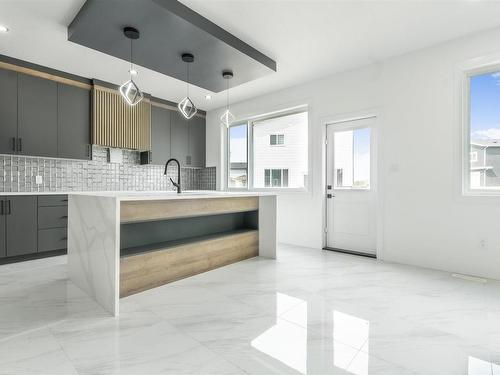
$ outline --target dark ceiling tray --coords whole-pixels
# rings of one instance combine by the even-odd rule
[[[68,40],[127,61],[130,59],[130,41],[123,35],[123,27],[130,26],[137,28],[140,32],[140,39],[133,42],[134,63],[141,66],[184,81],[186,80],[186,64],[181,61],[182,53],[192,53],[195,58],[194,63],[190,64],[190,83],[217,93],[226,89],[226,82],[222,77],[222,71],[227,69],[234,71],[234,77],[230,83],[232,87],[254,80],[276,71],[276,62],[179,2],[172,0],[87,0],[68,28]]]

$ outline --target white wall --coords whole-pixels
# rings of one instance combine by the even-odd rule
[[[383,234],[378,257],[386,260],[500,279],[500,199],[493,197],[461,197],[458,158],[460,150],[460,104],[457,98],[457,69],[464,61],[500,52],[500,30],[493,30],[399,57],[361,69],[340,74],[232,105],[231,109],[238,119],[304,104],[309,104],[310,146],[310,192],[301,194],[281,194],[278,201],[278,240],[284,242],[317,248],[323,245],[324,205],[324,146],[325,124],[328,120],[356,113],[374,113],[378,114],[379,164],[378,174]],[[220,188],[224,173],[223,131],[218,120],[221,110],[214,110],[207,114],[207,166],[218,166],[218,183]],[[479,243],[482,238],[488,242],[486,248],[480,248]]]

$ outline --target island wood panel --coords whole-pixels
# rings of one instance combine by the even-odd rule
[[[150,252],[120,258],[120,297],[124,297],[171,282],[210,270],[246,259],[258,256],[259,248],[259,236],[257,230],[251,230],[240,233],[223,235],[217,237]]]
[[[131,201],[127,201],[121,202],[121,209],[120,213],[121,223],[126,223],[157,220],[178,218],[194,216],[209,215],[258,210],[259,202],[258,197],[235,197],[233,198],[216,198],[159,200]]]

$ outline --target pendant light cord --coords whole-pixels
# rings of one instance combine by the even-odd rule
[[[132,42],[133,42],[132,38],[130,38],[130,69],[129,74],[131,79],[132,78],[133,62],[133,46]]]
[[[186,62],[186,68],[187,74],[186,72],[187,80],[187,97],[189,97],[189,64],[190,63]]]
[[[227,100],[226,109],[229,110],[229,79],[227,79]]]

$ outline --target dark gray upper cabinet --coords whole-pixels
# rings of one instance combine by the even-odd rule
[[[171,147],[171,157],[177,159],[183,167],[187,166],[191,166],[188,159],[189,151],[189,135],[188,122],[181,114],[176,111],[171,111],[171,137],[170,141]]]
[[[167,160],[171,157],[170,139],[171,125],[171,111],[165,108],[153,105],[151,106],[151,132],[152,136],[151,139],[152,161],[153,164],[165,164]]]
[[[189,122],[189,150],[191,158],[191,167],[205,167],[205,159],[206,137],[205,130],[206,128],[205,123],[205,119],[200,117],[194,116]]]
[[[51,157],[57,157],[57,82],[23,74],[18,74],[18,153],[27,155]]]
[[[16,152],[15,145],[17,134],[17,73],[12,71],[0,69],[0,154],[11,154]]]
[[[5,221],[5,197],[0,197],[0,258],[2,258],[6,256],[6,250]]]
[[[57,99],[58,97],[57,111],[58,115],[57,120],[58,127],[57,131],[58,137],[58,156],[62,158],[89,159],[90,155],[90,90],[63,84],[57,84]]]
[[[37,196],[11,196],[6,198],[6,216],[4,216],[6,223],[6,233],[8,233],[6,244],[6,250],[7,256],[13,256],[34,253],[37,251]]]

